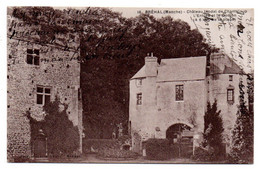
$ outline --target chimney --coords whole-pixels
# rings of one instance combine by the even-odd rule
[[[152,52],[150,57],[149,54],[149,52],[145,58],[145,70],[146,76],[150,77],[157,76],[157,65],[158,65],[157,61],[157,57],[153,56],[153,54]]]

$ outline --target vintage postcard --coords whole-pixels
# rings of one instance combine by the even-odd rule
[[[73,7],[13,6],[7,8],[7,162],[12,163],[128,163],[212,164],[254,164],[254,15],[254,9],[208,8],[127,8],[105,7]]]

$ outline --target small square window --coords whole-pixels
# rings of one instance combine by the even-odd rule
[[[176,93],[175,98],[176,96],[176,101],[183,101],[184,96],[183,89],[184,91],[183,85],[176,85],[175,91]]]
[[[137,105],[142,105],[142,93],[138,93],[137,96]]]
[[[233,75],[229,75],[229,81],[233,81]]]
[[[38,65],[40,64],[40,60],[39,53],[40,52],[39,49],[33,49],[35,50],[31,49],[27,49],[27,56],[26,60],[27,64]]]
[[[44,105],[45,105],[45,104],[50,102],[51,95],[51,91],[50,87],[45,87],[37,86],[37,91],[36,89],[37,93],[37,101],[36,99],[37,104]]]
[[[234,102],[234,89],[227,89],[227,101],[228,101],[231,102],[229,101]]]

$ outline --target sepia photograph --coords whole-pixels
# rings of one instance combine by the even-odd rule
[[[94,7],[82,6],[78,7],[62,6],[7,6],[7,52],[7,113],[7,132],[7,163],[90,163],[179,164],[254,164],[254,8],[159,8],[137,7]]]

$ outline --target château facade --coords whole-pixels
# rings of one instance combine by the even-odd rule
[[[246,84],[246,76],[242,69],[224,53],[212,54],[208,61],[206,56],[164,59],[159,63],[156,57],[152,56],[145,57],[145,64],[130,80],[130,92],[129,115],[129,120],[131,125],[132,145],[132,150],[141,153],[145,146],[145,141],[151,138],[167,138],[172,142],[177,143],[188,142],[191,151],[202,142],[204,129],[204,115],[207,110],[207,102],[213,103],[216,98],[223,121],[224,129],[223,134],[227,152],[229,152],[229,146],[231,142],[231,133],[236,121],[237,106],[239,103],[239,81],[242,79]]]

